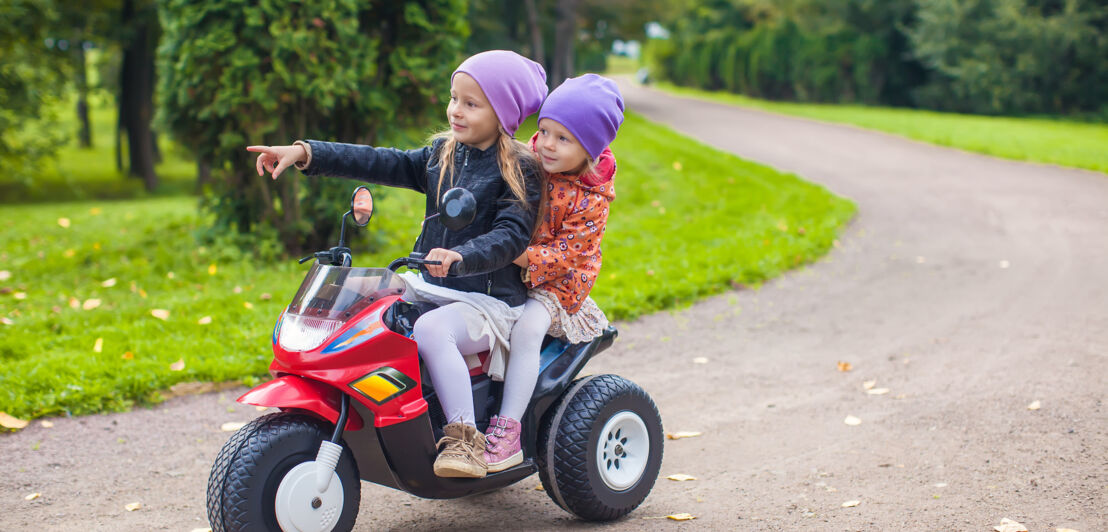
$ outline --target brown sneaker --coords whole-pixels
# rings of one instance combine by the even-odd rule
[[[461,423],[451,423],[444,427],[444,437],[440,439],[437,445],[440,451],[433,468],[435,475],[442,477],[469,478],[484,478],[487,473],[487,467],[484,455],[486,448],[486,437],[473,426]]]

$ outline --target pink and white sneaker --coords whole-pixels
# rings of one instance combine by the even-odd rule
[[[487,445],[484,455],[489,472],[496,472],[505,470],[523,462],[523,456],[521,445],[521,422],[507,417],[493,416],[486,431]]]

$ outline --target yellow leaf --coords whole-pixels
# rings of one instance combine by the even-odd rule
[[[702,435],[702,432],[676,432],[674,433],[667,433],[666,437],[671,440],[675,440],[684,438],[697,437]]]
[[[1060,528],[1056,528],[1056,532],[1080,532],[1074,529],[1065,528],[1062,528],[1058,527]]]
[[[41,497],[41,493],[36,492],[27,495],[23,498],[27,501],[29,501],[34,500],[40,497]]]
[[[24,300],[27,298],[27,294],[24,292],[15,292],[11,295],[17,300]]]
[[[50,428],[54,427],[54,423],[52,421],[46,420],[42,420],[41,422],[40,420],[40,425],[45,428]]]
[[[132,352],[128,351],[121,355],[121,358],[125,360],[130,360],[134,358],[134,354]]]
[[[1041,403],[1039,400],[1035,400],[1026,407],[1030,410],[1037,410],[1041,408]]]
[[[849,415],[844,419],[844,423],[851,426],[855,426],[860,425],[862,421],[858,418],[852,415]]]
[[[684,521],[696,519],[696,517],[688,513],[678,513],[665,516],[669,519],[677,521]]]
[[[674,474],[666,477],[667,479],[675,481],[682,481],[697,480],[697,478],[693,476],[685,474]]]
[[[204,316],[197,321],[198,324],[202,325],[206,325],[212,323],[212,317],[210,316]]]
[[[228,422],[221,425],[220,430],[226,432],[235,432],[242,428],[247,423],[243,422]]]
[[[247,309],[253,309],[253,304],[249,302],[243,302],[243,306]]]
[[[114,286],[117,284],[117,280],[114,278],[110,278],[108,279],[103,281],[101,284],[102,287],[109,288]]]
[[[0,270],[0,281],[6,281],[12,277],[11,272],[7,270]]]
[[[865,391],[869,395],[883,395],[889,393],[890,390],[887,388],[875,388]]]
[[[857,500],[851,500],[845,502],[840,505],[844,508],[855,507],[859,505],[861,501]]]
[[[170,314],[169,310],[161,309],[151,309],[151,315],[156,318],[162,320],[167,320]]]
[[[139,296],[144,299],[147,298],[147,294],[144,289],[139,289],[138,292]]]
[[[208,274],[212,276],[216,275],[218,269],[216,264],[213,263],[209,265],[208,270]]]
[[[174,279],[175,277],[175,276],[174,272],[171,271],[167,273],[166,277],[169,279]]]
[[[93,245],[93,249],[98,251],[99,250],[101,249],[101,245],[100,242],[94,242]]]
[[[235,294],[239,294],[242,293],[243,289],[241,286],[235,286],[233,289],[233,293]]]
[[[199,528],[189,531],[192,532],[212,532],[212,528]]]
[[[864,381],[863,383],[863,387],[865,390],[869,390],[873,389],[876,384],[876,380],[870,380],[868,381]]]
[[[73,309],[75,310],[81,307],[81,303],[80,300],[71,297],[69,300],[69,306]]]
[[[837,367],[838,371],[843,372],[847,372],[852,371],[853,367],[851,363],[842,361],[837,362]]]
[[[673,169],[677,171],[681,171],[683,167],[681,162],[677,161],[673,161]]]
[[[697,357],[693,359],[693,363],[698,364],[706,364],[709,362],[708,358],[704,357]]]
[[[70,220],[68,218],[62,217],[57,220],[58,225],[62,227],[63,228],[69,228],[71,224]]]
[[[0,426],[5,428],[18,430],[26,427],[29,423],[29,421],[24,420],[13,417],[4,412],[0,412]]]
[[[97,338],[95,342],[93,347],[93,351],[97,353],[101,353],[102,352],[103,344],[103,338]]]
[[[102,212],[101,208],[97,207],[92,207],[94,208],[90,208],[89,212],[91,215],[96,216],[102,213]]]
[[[265,411],[269,408],[265,406],[255,406],[256,410],[260,412],[263,411]]]
[[[85,301],[82,305],[83,310],[87,310],[86,311],[94,309],[101,305],[101,300],[97,298],[92,298]]]
[[[14,321],[9,318],[5,317],[0,317],[0,323],[4,324],[5,325],[13,325]]]
[[[124,507],[127,511],[132,512],[142,508],[142,504],[138,502],[135,502],[128,504]]]
[[[185,363],[182,358],[175,362],[170,365],[170,371],[182,371],[185,367]]]
[[[1003,518],[1000,525],[994,527],[995,532],[1028,532],[1028,529],[1020,523],[1007,518]]]
[[[545,491],[545,489],[541,483],[534,487],[535,492],[536,491]]]
[[[62,254],[67,258],[71,258],[75,256],[76,252],[74,249],[68,249]]]

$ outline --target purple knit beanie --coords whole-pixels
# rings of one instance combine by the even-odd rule
[[[546,73],[541,65],[514,52],[503,50],[491,50],[474,55],[465,60],[454,72],[452,76],[463,72],[471,76],[481,88],[491,105],[502,127],[513,137],[523,120],[538,110],[547,94]]]
[[[586,74],[579,77],[568,79],[550,93],[539,113],[539,119],[548,118],[565,126],[578,140],[592,159],[596,160],[603,151],[614,139],[623,119],[624,102],[616,84],[611,80],[595,74]]]

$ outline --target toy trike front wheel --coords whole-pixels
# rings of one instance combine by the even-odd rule
[[[277,413],[257,418],[236,432],[223,447],[213,466],[207,489],[207,506],[209,521],[214,531],[279,530],[305,532],[347,531],[352,529],[358,512],[360,500],[360,482],[357,468],[349,449],[343,449],[329,485],[322,493],[316,487],[315,459],[321,442],[328,439],[329,426],[315,418],[301,414]]]
[[[547,493],[560,507],[583,519],[596,521],[617,519],[629,513],[641,504],[653,487],[661,466],[663,438],[661,419],[652,400],[644,390],[632,382],[615,375],[599,375],[576,380],[544,418],[538,436],[538,463],[540,478]]]

